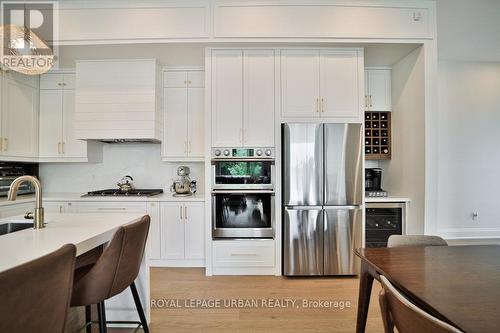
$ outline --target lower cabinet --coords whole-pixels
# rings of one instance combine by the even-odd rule
[[[162,202],[160,208],[161,222],[160,226],[161,232],[161,247],[160,260],[157,264],[162,266],[183,267],[203,267],[205,262],[204,241],[204,206],[203,202]]]
[[[23,215],[28,212],[33,212],[34,208],[34,202],[29,202],[27,203],[15,203],[7,205],[4,205],[0,207],[0,218],[6,218],[14,216]]]
[[[51,202],[44,202],[43,204],[44,212],[47,213],[76,213],[77,207],[76,208],[76,203],[63,201],[59,202],[53,201],[49,201]]]
[[[214,241],[212,244],[212,266],[214,275],[275,275],[275,243],[273,239],[253,239],[251,240],[232,240]]]

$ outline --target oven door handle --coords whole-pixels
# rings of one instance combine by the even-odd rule
[[[273,190],[226,190],[215,190],[217,189],[211,191],[212,195],[221,194],[270,194],[275,195],[275,191]]]

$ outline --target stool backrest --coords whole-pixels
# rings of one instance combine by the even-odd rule
[[[138,275],[140,269],[148,234],[150,222],[150,217],[146,214],[138,221],[119,227],[101,256],[87,274],[76,283],[73,290],[74,296],[78,296],[84,304],[95,304],[120,293],[132,284]]]
[[[42,333],[63,333],[70,303],[76,252],[76,246],[68,244],[53,252],[38,259],[0,273],[0,332],[19,333],[33,332]]]

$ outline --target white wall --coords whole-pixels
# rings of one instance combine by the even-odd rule
[[[455,237],[489,237],[500,236],[500,197],[499,193],[500,181],[500,63],[441,61],[439,65],[439,130],[438,199],[438,220],[437,231],[440,235]],[[480,213],[477,221],[472,220],[473,211]]]
[[[103,163],[74,163],[40,164],[40,175],[45,192],[73,192],[84,193],[89,191],[110,188],[117,188],[116,183],[125,175],[131,175],[134,179],[134,183],[137,188],[162,188],[167,192],[176,174],[176,170],[179,165],[188,165],[191,169],[191,178],[198,181],[198,190],[203,192],[204,176],[203,163],[171,163],[161,162],[160,151],[161,145],[157,144],[133,143],[126,143],[122,144],[103,144]]]
[[[425,199],[425,87],[424,64],[424,51],[422,47],[415,50],[392,66],[392,72],[392,159],[388,161],[380,161],[378,165],[384,169],[382,187],[388,191],[391,196],[409,197],[411,201],[408,208],[408,215],[407,234],[420,234],[424,233]]]

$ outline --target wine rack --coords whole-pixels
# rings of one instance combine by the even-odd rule
[[[365,112],[365,159],[370,160],[387,160],[391,159],[391,112]]]

